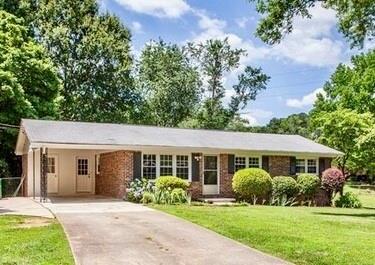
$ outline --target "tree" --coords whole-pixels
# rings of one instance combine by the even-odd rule
[[[144,122],[164,126],[176,126],[185,119],[191,116],[193,112],[197,108],[201,95],[199,72],[190,63],[185,50],[174,44],[167,44],[161,40],[158,42],[153,42],[147,45],[142,52],[138,66],[137,76],[138,84],[143,92],[147,104],[147,108],[144,112],[146,121]]]
[[[201,128],[224,129],[235,116],[239,110],[245,108],[249,100],[255,100],[257,93],[266,88],[269,77],[262,73],[261,68],[254,68],[247,66],[244,72],[238,76],[238,83],[233,86],[234,94],[228,107],[223,106],[223,100],[225,96],[226,90],[223,83],[223,78],[234,70],[238,68],[241,56],[245,55],[246,51],[242,49],[234,49],[229,45],[227,37],[223,40],[215,39],[208,40],[204,43],[195,44],[189,42],[188,48],[192,58],[195,60],[204,80],[204,91],[205,97],[202,105],[195,118],[199,121],[192,124],[198,124]]]
[[[54,118],[58,116],[58,95],[60,84],[56,70],[43,47],[35,43],[27,34],[27,28],[23,26],[23,20],[16,17],[4,11],[0,11],[0,123],[19,125],[21,118]],[[15,157],[13,151],[18,130],[1,128],[0,131],[0,141],[1,145],[0,160],[6,160],[12,167],[15,162]]]
[[[357,148],[363,151],[359,153],[358,159],[360,164],[361,164],[362,168],[364,168],[368,171],[366,173],[370,175],[370,180],[374,181],[375,179],[375,125],[372,126],[372,127],[368,129],[366,133],[359,137],[358,141],[357,142]]]
[[[340,64],[328,82],[325,84],[324,88],[325,95],[318,95],[317,100],[314,105],[313,112],[316,113],[322,111],[333,111],[342,108],[352,109],[360,113],[370,112],[375,116],[375,49],[365,54],[361,54],[357,56],[352,57],[351,61],[352,65],[351,66]]]
[[[374,122],[374,119],[372,115],[368,113],[360,114],[352,110],[346,109],[339,109],[331,112],[321,112],[317,115],[312,115],[312,125],[316,130],[319,142],[341,151],[341,152],[345,153],[337,159],[338,164],[343,173],[345,174],[348,164],[353,163],[354,165],[358,163],[359,157],[362,151],[357,144],[359,138],[366,134],[366,133]]]
[[[293,31],[293,20],[297,15],[306,18],[312,18],[308,9],[320,3],[323,8],[335,10],[338,18],[338,28],[348,41],[352,47],[363,47],[365,40],[374,40],[375,34],[375,1],[371,0],[364,0],[360,1],[352,0],[329,0],[325,1],[317,0],[304,0],[286,1],[264,0],[250,0],[257,3],[257,10],[263,17],[261,18],[256,31],[256,35],[260,37],[265,42],[269,44],[279,43],[284,36]]]
[[[118,18],[112,15],[99,13],[98,6],[95,0],[72,1],[66,0],[43,0],[39,3],[36,22],[37,38],[47,49],[58,69],[63,84],[62,95],[62,118],[70,120],[105,121],[125,122],[135,120],[138,108],[139,96],[135,90],[131,74],[132,66],[132,58],[130,54],[130,44],[131,36],[129,30],[122,24]]]
[[[292,114],[285,118],[272,118],[266,126],[260,127],[253,127],[251,131],[267,133],[288,134],[295,134],[300,135],[307,138],[311,138],[311,132],[309,128],[310,119],[308,114],[304,113],[297,114]]]

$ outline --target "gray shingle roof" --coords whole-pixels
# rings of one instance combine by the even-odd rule
[[[314,142],[298,135],[290,135],[234,132],[211,130],[185,129],[119,124],[56,121],[34,120],[23,119],[22,124],[30,143],[98,145],[150,146],[205,148],[236,150],[301,153],[315,153],[323,155],[332,156],[340,155],[341,152]]]

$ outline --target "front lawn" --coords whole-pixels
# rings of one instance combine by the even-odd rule
[[[16,216],[0,216],[0,264],[32,264],[44,265],[57,264],[61,265],[70,264],[74,264],[74,262],[67,239],[61,226],[57,221],[49,219],[36,217]]]
[[[344,190],[344,192],[352,192],[357,195],[360,200],[362,203],[363,207],[368,208],[373,208],[375,211],[375,187],[373,184],[372,186],[368,185],[345,185]]]
[[[331,264],[350,265],[359,264],[363,265],[375,263],[375,210],[367,209],[315,208],[311,207],[284,207],[262,206],[239,206],[235,207],[215,206],[195,206],[179,205],[175,206],[161,205],[154,205],[155,208],[191,221],[255,248],[298,264]]]

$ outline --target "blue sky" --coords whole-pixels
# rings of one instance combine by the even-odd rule
[[[320,91],[339,62],[348,63],[352,54],[359,51],[350,50],[349,46],[337,31],[335,13],[317,6],[310,10],[313,16],[312,20],[296,19],[294,32],[287,36],[279,45],[271,46],[264,44],[254,36],[255,30],[259,16],[256,12],[254,3],[250,3],[246,0],[193,0],[189,1],[179,0],[101,0],[101,8],[119,16],[125,25],[131,29],[133,35],[132,42],[134,54],[138,55],[147,41],[161,38],[168,42],[183,44],[189,41],[199,42],[211,38],[223,38],[228,37],[230,43],[233,47],[246,49],[248,54],[241,59],[241,66],[237,72],[225,77],[228,99],[231,93],[231,87],[236,80],[237,74],[247,65],[261,67],[271,78],[267,90],[261,93],[256,101],[250,103],[241,115],[246,118],[254,125],[262,125],[266,123],[273,117],[285,117],[290,114],[309,111],[315,98],[315,94]]]

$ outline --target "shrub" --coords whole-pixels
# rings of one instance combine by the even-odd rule
[[[322,174],[322,184],[323,188],[329,191],[334,192],[335,192],[341,189],[343,186],[345,182],[345,177],[339,169],[335,168],[328,168],[330,169],[326,169]]]
[[[285,196],[288,198],[290,198],[294,196],[298,193],[298,186],[296,181],[294,178],[287,176],[277,176],[272,179],[272,195],[275,197],[281,197]]]
[[[186,191],[180,188],[175,188],[177,189],[173,189],[171,193],[171,202],[172,204],[179,203],[186,203],[188,200],[188,196]]]
[[[362,206],[362,205],[359,199],[354,193],[350,192],[346,192],[346,193],[335,201],[335,205],[336,207],[349,208],[361,208]]]
[[[127,200],[133,202],[137,202],[138,204],[142,200],[144,192],[152,192],[154,188],[153,182],[151,182],[146,179],[136,179],[130,183],[130,186],[128,190],[127,191]]]
[[[173,176],[162,176],[158,178],[155,183],[156,188],[160,190],[170,190],[170,191],[177,188],[182,188],[185,192],[189,186],[188,182],[180,178]]]
[[[144,204],[152,203],[154,200],[154,194],[151,192],[150,192],[147,191],[143,193],[142,202]]]
[[[270,176],[267,172],[262,169],[256,168],[248,168],[239,170],[234,174],[232,182],[232,187],[238,198],[247,201],[251,201],[252,199],[255,204],[257,197],[263,197],[268,195],[272,188],[272,180]]]
[[[305,197],[310,198],[314,196],[320,183],[319,177],[315,175],[309,174],[302,174],[297,177],[297,182],[300,194],[304,195]]]

